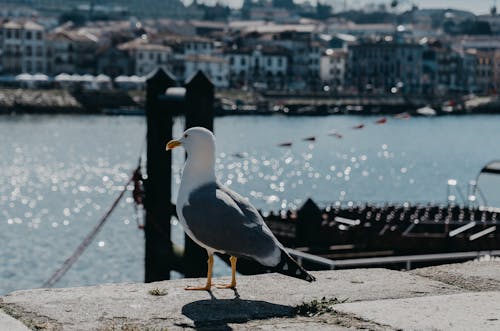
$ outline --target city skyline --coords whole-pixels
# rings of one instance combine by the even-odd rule
[[[402,5],[408,6],[413,3],[422,8],[451,8],[470,11],[476,14],[484,14],[489,13],[490,9],[494,2],[490,0],[478,0],[473,2],[465,0],[443,0],[439,1],[427,0],[415,0],[413,1],[409,0],[407,1],[400,1]],[[382,4],[383,3],[390,4],[391,1],[383,0],[357,0],[353,1],[335,0],[327,0],[323,2],[333,5],[342,6],[345,1],[349,7],[357,8],[372,3]],[[231,8],[240,8],[244,0],[224,0]],[[310,1],[315,4],[318,0],[294,0],[298,3],[303,3],[307,1]],[[217,0],[205,0],[201,3],[211,4],[215,4]],[[192,3],[191,0],[182,1],[186,4]]]

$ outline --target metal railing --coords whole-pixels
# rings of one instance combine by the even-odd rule
[[[410,270],[413,262],[418,262],[458,261],[469,260],[481,257],[488,256],[500,256],[500,250],[479,251],[448,253],[428,254],[419,255],[397,256],[384,257],[364,258],[355,259],[333,260],[292,249],[287,249],[290,255],[295,258],[300,265],[305,261],[311,262],[320,265],[325,266],[331,270],[341,267],[345,268],[362,267],[391,264],[405,263],[407,270]]]

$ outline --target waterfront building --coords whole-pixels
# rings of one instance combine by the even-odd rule
[[[318,41],[311,41],[309,45],[308,52],[308,65],[309,69],[308,76],[308,85],[310,89],[316,90],[320,88],[320,62],[323,51],[322,44]]]
[[[289,67],[288,74],[290,78],[286,88],[293,90],[301,90],[315,87],[319,81],[319,62],[322,50],[319,44],[316,42],[315,33],[310,31],[292,30],[294,31],[285,31],[274,34],[269,44],[281,47],[287,50],[289,54]]]
[[[114,47],[110,47],[105,49],[99,50],[97,53],[97,72],[104,74],[110,77],[125,76],[130,76],[135,74],[134,66],[134,62],[132,58],[127,51],[118,49]]]
[[[423,47],[418,44],[403,42],[394,42],[391,37],[386,37],[385,39],[376,41],[364,41],[354,45],[349,46],[348,53],[348,74],[347,76],[348,84],[356,89],[360,92],[367,92],[371,91],[380,92],[399,92],[411,94],[418,94],[422,92],[422,61]]]
[[[484,22],[488,22],[491,28],[492,33],[497,35],[500,34],[500,15],[498,14],[489,14],[487,15],[478,15],[477,19]]]
[[[396,31],[396,25],[389,23],[380,23],[360,24],[349,21],[341,20],[330,21],[327,28],[327,32],[331,34],[343,34],[352,35],[358,37],[364,37],[386,35],[390,35]]]
[[[461,55],[462,59],[462,63],[460,75],[460,80],[463,88],[463,92],[470,93],[476,93],[479,89],[477,85],[476,75],[477,67],[477,53],[475,49],[467,49],[469,50],[462,51]]]
[[[141,37],[126,43],[118,45],[117,49],[128,52],[134,63],[134,75],[143,76],[147,75],[158,68],[162,68],[165,70],[170,70],[170,59],[172,58],[173,52],[171,47],[160,44],[152,43],[149,42],[148,38],[143,38]]]
[[[62,73],[75,74],[95,74],[96,64],[96,53],[98,46],[98,38],[94,35],[84,30],[77,31],[75,30],[70,30],[66,31],[59,31],[47,34],[48,60],[48,73],[55,75]]]
[[[493,67],[494,81],[494,85],[495,91],[498,95],[500,92],[500,50],[496,50],[494,54],[493,61]]]
[[[461,49],[466,49],[490,50],[500,49],[500,37],[493,35],[480,35],[478,36],[460,36],[457,43]]]
[[[185,69],[183,77],[186,81],[195,74],[199,70],[203,71],[217,88],[229,88],[229,69],[228,60],[222,56],[200,55],[187,55],[184,59],[184,67]]]
[[[338,91],[345,86],[346,63],[347,57],[347,51],[340,49],[327,49],[321,57],[320,64],[320,78],[323,85],[328,86],[329,91]]]
[[[45,37],[45,31],[44,27],[32,21],[7,21],[0,25],[0,33],[2,36],[2,43],[0,47],[3,51],[2,58],[2,66],[3,72],[8,74],[31,73],[45,73],[47,70],[47,51]]]
[[[194,30],[192,31],[184,31],[181,33],[187,33],[188,35],[184,34],[167,32],[151,33],[148,37],[150,43],[166,45],[170,47],[176,56],[197,55],[213,55],[215,48],[214,42],[212,39],[195,35],[190,35]]]
[[[479,91],[487,94],[495,92],[495,50],[477,50],[476,57],[477,61],[476,76],[476,80]]]
[[[243,48],[231,48],[224,50],[224,54],[229,64],[229,78],[231,87],[239,87],[247,85],[260,86],[258,87],[273,89],[279,89],[284,87],[286,83],[286,79],[288,71],[288,60],[289,52],[282,47],[263,45],[258,45],[254,48],[247,47]]]
[[[462,89],[459,73],[461,64],[461,57],[459,53],[450,46],[439,43],[430,49],[435,52],[436,56],[437,69],[436,80],[436,88],[438,93],[445,94],[449,92],[454,92],[461,91]]]

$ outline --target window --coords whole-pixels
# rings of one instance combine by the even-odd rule
[[[154,60],[154,54],[153,53],[149,53],[149,58],[150,60]]]
[[[10,29],[9,28],[6,32],[6,36],[7,38],[11,38],[12,36],[12,30]]]
[[[242,66],[246,65],[246,62],[244,57],[243,56],[240,60],[240,62]]]
[[[26,55],[28,56],[32,56],[32,48],[31,46],[27,46],[26,49]]]
[[[278,58],[278,67],[281,67],[283,64],[282,58]]]
[[[37,46],[36,49],[36,56],[42,56],[43,54],[42,48],[41,46]]]
[[[41,40],[42,38],[42,32],[38,31],[40,32],[36,32],[36,38],[37,40]]]
[[[15,28],[14,33],[15,39],[20,39],[20,30],[16,29]]]
[[[26,31],[26,39],[32,39],[32,32],[30,31]]]
[[[273,59],[269,58],[267,60],[267,65],[270,66],[272,65],[272,60]]]
[[[229,60],[230,65],[234,65],[234,58],[235,57],[231,56],[230,55]]]

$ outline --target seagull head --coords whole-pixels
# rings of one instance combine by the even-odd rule
[[[185,131],[180,139],[174,140],[169,141],[166,146],[167,151],[174,149],[180,146],[184,147],[188,155],[204,155],[208,153],[213,155],[215,151],[215,138],[212,132],[202,127],[194,127]]]

